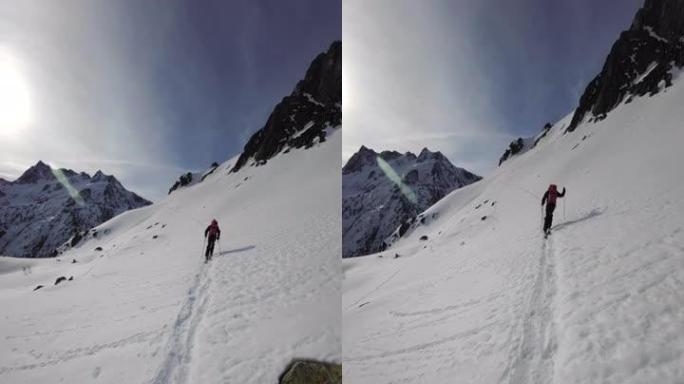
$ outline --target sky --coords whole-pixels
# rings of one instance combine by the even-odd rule
[[[643,0],[421,0],[343,0],[343,110],[344,130],[343,157],[345,161],[362,145],[377,150],[419,151],[424,147],[440,151],[456,165],[485,176],[496,168],[500,156],[513,139],[537,134],[546,122],[553,123],[573,111],[588,82],[600,72],[606,57],[620,32],[628,28]]]
[[[148,199],[159,200],[182,172],[206,169],[213,161],[222,162],[240,153],[248,138],[264,125],[275,104],[291,92],[314,58],[342,36],[340,0],[241,1],[205,0],[200,2],[189,0],[76,0],[54,1],[30,0],[0,0],[0,177],[11,181],[40,159],[53,166],[94,173],[98,169],[115,176],[128,188]]]

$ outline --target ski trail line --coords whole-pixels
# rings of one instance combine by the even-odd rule
[[[196,330],[203,317],[209,297],[207,293],[211,282],[209,271],[209,264],[202,264],[201,271],[196,274],[193,284],[188,291],[188,296],[179,313],[173,326],[166,349],[166,356],[151,383],[158,384],[176,383],[180,384],[187,383]]]
[[[543,243],[539,261],[536,279],[532,288],[531,297],[523,319],[521,340],[511,362],[511,369],[508,383],[516,384],[539,383],[552,383],[554,372],[554,359],[557,347],[556,323],[555,318],[557,283],[556,261],[552,238],[551,237]]]

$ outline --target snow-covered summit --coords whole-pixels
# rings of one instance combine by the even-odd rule
[[[100,224],[125,211],[151,204],[147,200],[128,190],[113,176],[106,175],[99,170],[92,178],[85,172],[80,173],[67,169],[54,169],[42,161],[38,161],[13,182],[3,182],[0,186],[0,254],[22,257],[39,257],[54,256],[57,248],[72,237]]]
[[[443,154],[423,149],[418,156],[410,152],[404,154],[394,151],[385,151],[378,153],[363,145],[348,161],[342,169],[343,181],[343,256],[348,257],[372,253],[385,247],[385,241],[396,229],[453,190],[481,179],[480,177],[460,168],[454,167]]]

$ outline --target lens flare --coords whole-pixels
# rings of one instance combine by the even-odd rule
[[[410,187],[403,183],[401,178],[394,170],[385,160],[378,156],[376,159],[378,165],[383,172],[400,190],[403,195],[413,204],[417,204],[417,198],[414,192]]]
[[[53,167],[52,172],[54,176],[55,176],[57,180],[66,190],[69,194],[72,199],[80,206],[84,206],[84,201],[78,190],[71,185],[68,179],[64,174],[61,169],[54,169]]]

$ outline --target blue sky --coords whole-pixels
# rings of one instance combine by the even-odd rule
[[[628,28],[636,11],[644,0],[427,0],[419,2],[408,0],[343,0],[343,39],[345,46],[343,61],[343,117],[345,126],[343,156],[345,160],[362,145],[378,150],[420,151],[423,147],[442,151],[455,164],[485,176],[495,168],[499,157],[514,137],[536,134],[547,121],[555,122],[575,108],[586,85],[599,72],[612,45],[622,31]]]
[[[249,136],[262,127],[275,104],[292,90],[315,56],[341,37],[341,2],[336,0],[250,1],[154,1],[128,0],[124,1],[76,0],[53,2],[29,0],[0,2],[0,81],[3,69],[21,84],[30,113],[19,121],[0,122],[0,176],[11,180],[40,158],[52,165],[93,172],[98,169],[116,176],[129,188],[152,200],[162,197],[181,172],[206,168],[213,161],[223,161],[239,153]],[[0,110],[0,115],[16,113]]]

